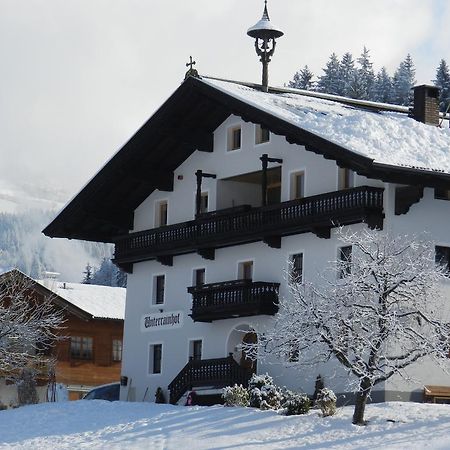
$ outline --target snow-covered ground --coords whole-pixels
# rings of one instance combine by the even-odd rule
[[[74,402],[40,404],[12,410],[0,411],[0,449],[105,449],[187,449],[191,450],[208,449],[281,449],[286,448],[331,449],[450,449],[450,405],[442,405],[403,403],[392,403],[369,405],[366,410],[367,427],[351,426],[352,407],[342,407],[334,417],[321,418],[315,409],[307,415],[286,417],[271,411],[262,411],[248,408],[204,407],[185,407],[147,403],[133,403],[79,400]]]

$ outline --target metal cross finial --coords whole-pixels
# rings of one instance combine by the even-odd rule
[[[186,67],[190,67],[189,70],[190,71],[194,70],[193,69],[193,66],[197,63],[194,61],[193,60],[191,55],[190,57],[190,62],[186,63]]]
[[[193,61],[192,56],[190,56],[190,62],[186,63],[186,67],[189,67],[185,75],[185,79],[186,79],[191,76],[191,77],[195,77],[200,78],[197,70],[193,67],[196,63],[196,61]]]

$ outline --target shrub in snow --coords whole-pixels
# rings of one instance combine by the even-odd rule
[[[285,410],[286,415],[300,415],[308,413],[311,407],[312,402],[309,397],[305,394],[300,394],[287,390],[283,391],[283,402],[282,406]]]
[[[248,390],[241,385],[236,384],[233,386],[228,386],[223,389],[222,397],[224,400],[224,406],[236,406],[245,407],[249,406],[249,394]]]
[[[323,417],[331,416],[335,414],[336,410],[336,403],[337,399],[336,396],[332,390],[328,388],[324,388],[319,391],[317,398],[316,403],[320,408],[322,412]]]
[[[274,385],[273,378],[267,374],[261,375],[253,375],[249,382],[248,389],[250,396],[250,406],[262,409],[280,409],[283,397],[280,388]]]
[[[163,391],[161,387],[158,387],[155,394],[155,403],[160,404],[164,404],[166,403],[166,399]]]
[[[9,407],[5,404],[0,402],[0,411],[3,410],[9,409],[7,408]]]

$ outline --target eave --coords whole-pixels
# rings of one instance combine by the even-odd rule
[[[261,124],[272,132],[285,137],[289,143],[305,146],[306,149],[336,162],[338,166],[349,168],[366,177],[396,183],[450,188],[450,174],[404,167],[383,165],[314,134],[244,101],[236,98],[196,78],[189,77],[159,109],[113,157],[43,231],[48,236],[104,242],[113,242],[117,236],[127,234],[133,226],[133,211],[156,189],[171,191],[173,187],[173,171],[196,150],[209,152],[213,150],[213,131],[231,114],[241,117],[245,121]]]

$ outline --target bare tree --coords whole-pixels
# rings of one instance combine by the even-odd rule
[[[47,367],[53,360],[46,354],[58,338],[58,332],[61,328],[64,320],[62,309],[56,310],[51,298],[38,298],[32,289],[33,281],[18,270],[13,270],[0,276],[0,371],[3,375],[12,379],[25,381],[29,380],[33,381],[34,374],[43,366]],[[30,396],[35,399],[34,394]]]
[[[446,275],[445,268],[436,263],[434,249],[431,243],[406,237],[391,237],[383,232],[366,230],[355,233],[344,232],[341,228],[337,235],[347,250],[341,253],[339,260],[333,262],[333,270],[316,283],[304,285],[294,278],[289,279],[290,295],[280,301],[280,311],[276,317],[273,328],[259,334],[258,356],[263,358],[272,355],[300,366],[311,365],[335,359],[350,375],[349,380],[356,395],[356,401],[353,419],[353,424],[364,424],[364,414],[366,402],[374,386],[397,374],[405,379],[409,378],[403,369],[425,357],[432,358],[444,367],[450,346],[449,307],[444,307],[441,282]]]

